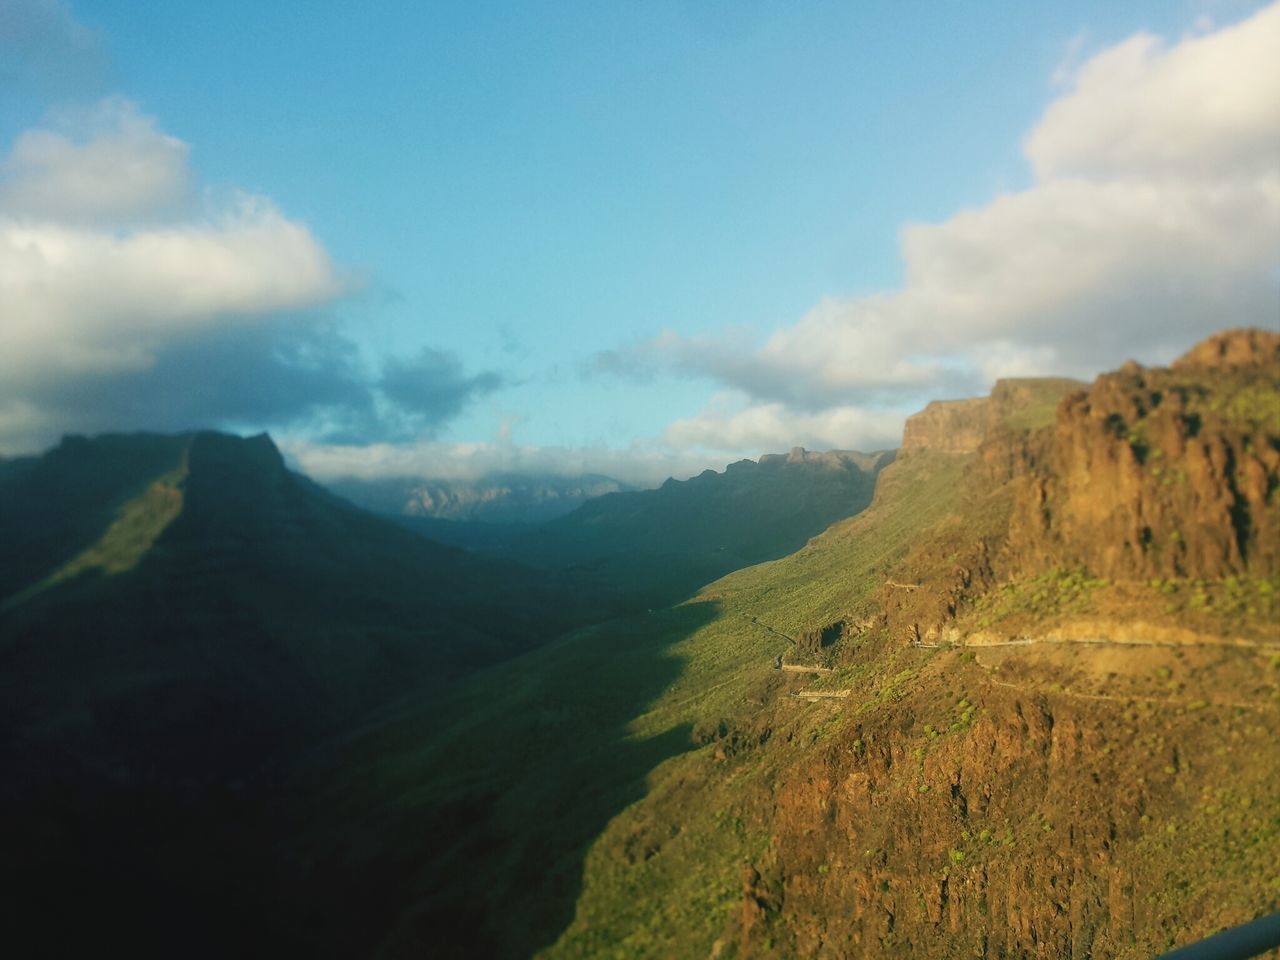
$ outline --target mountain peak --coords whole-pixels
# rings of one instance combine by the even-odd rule
[[[1176,369],[1195,367],[1215,368],[1232,367],[1249,367],[1280,363],[1280,333],[1254,328],[1237,328],[1218,333],[1200,342],[1171,365]]]
[[[265,433],[244,437],[212,431],[199,431],[191,436],[189,447],[190,469],[233,470],[237,472],[259,472],[278,473],[286,470],[283,457],[269,435]]]

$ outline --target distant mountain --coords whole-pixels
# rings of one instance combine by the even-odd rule
[[[629,489],[627,485],[606,476],[590,474],[572,477],[540,475],[495,474],[473,481],[430,479],[396,479],[369,481],[347,478],[327,483],[329,489],[368,510],[394,516],[496,524],[525,524],[545,522],[570,512],[592,498]]]
[[[879,471],[893,460],[893,451],[868,454],[849,451],[811,452],[796,448],[786,455],[764,455],[758,461],[742,460],[719,472],[708,470],[686,481],[668,479],[659,489],[613,493],[588,500],[571,513],[535,527],[458,524],[432,519],[407,519],[405,524],[432,538],[546,569],[570,571],[584,589],[622,595],[633,604],[654,605],[674,600],[732,570],[789,554],[835,521],[858,513],[869,504]]]
[[[723,472],[708,470],[686,481],[668,479],[658,490],[620,493],[590,501],[573,513],[547,525],[564,556],[580,563],[614,557],[621,552],[654,556],[695,553],[724,553],[736,566],[790,552],[838,519],[857,513],[869,503],[878,471],[893,460],[893,452],[866,454],[842,451],[815,453],[797,447],[787,455],[763,455],[757,463],[747,459],[729,465]]]

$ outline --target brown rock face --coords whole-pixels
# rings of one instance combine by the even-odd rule
[[[973,453],[1002,426],[1018,430],[1039,426],[1051,421],[1054,408],[1063,396],[1084,386],[1078,381],[1062,378],[1019,378],[998,380],[989,397],[932,402],[921,412],[909,418],[905,424],[903,450],[926,449],[946,453]]]
[[[932,402],[922,411],[906,420],[903,442],[903,451],[925,448],[948,453],[968,453],[977,449],[987,432],[990,402],[988,398]]]
[[[1233,368],[1275,365],[1280,362],[1280,333],[1252,328],[1224,331],[1198,344],[1172,364],[1173,369],[1207,368]]]
[[[1151,946],[1186,941],[1187,930],[1239,923],[1266,909],[1267,892],[1233,886],[1213,844],[1237,843],[1228,821],[1249,822],[1276,768],[1274,751],[1263,755],[1275,713],[1210,707],[1211,719],[1156,702],[1154,710],[1113,699],[1036,691],[982,678],[980,670],[949,662],[947,674],[921,680],[908,698],[850,725],[828,749],[812,752],[780,781],[769,818],[773,838],[768,853],[747,873],[738,938],[740,958],[776,956],[988,958],[1132,958],[1152,956]],[[946,730],[947,702],[931,697],[939,680],[972,700],[972,719]],[[1262,849],[1236,851],[1242,872],[1266,868],[1275,834],[1263,827]],[[761,896],[763,875],[780,894]],[[1202,897],[1187,899],[1181,891],[1202,885]],[[943,727],[936,737],[926,722]]]
[[[1064,400],[1039,463],[1028,450],[1011,526],[1006,557],[1013,568],[1031,572],[1055,567],[1085,567],[1094,575],[1124,580],[1164,577],[1212,578],[1275,570],[1280,541],[1280,412],[1280,336],[1258,331],[1238,331],[1215,337],[1192,350],[1171,369],[1146,370],[1134,364],[1099,378],[1089,390]]]
[[[933,646],[945,642],[953,642],[959,638],[953,623],[964,597],[985,591],[993,581],[987,542],[965,543],[942,539],[919,550],[909,557],[905,565],[920,583],[886,579],[881,590],[881,606],[884,624],[890,637],[897,641],[915,645]]]

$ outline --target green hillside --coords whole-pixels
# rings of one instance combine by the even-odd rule
[[[1280,907],[1274,864],[1280,856],[1280,618],[1277,531],[1280,449],[1268,400],[1280,390],[1280,336],[1227,333],[1165,371],[1128,366],[1093,383],[1006,381],[986,400],[934,404],[907,423],[908,446],[876,476],[873,502],[785,555],[706,583],[680,603],[627,614],[596,605],[579,572],[567,581],[437,545],[353,509],[284,469],[271,442],[197,434],[147,470],[104,485],[94,523],[69,528],[39,575],[16,579],[0,627],[4,760],[17,774],[0,787],[1,838],[26,882],[18,913],[68,948],[84,940],[52,922],[73,903],[98,938],[139,937],[145,953],[194,928],[209,932],[188,954],[347,957],[1112,957],[1133,960]],[[577,517],[581,550],[624,541],[658,571],[668,541],[707,545],[720,533],[753,543],[722,514],[689,506],[723,495],[730,472],[668,487],[667,529],[654,530],[659,496]],[[759,474],[745,488],[746,518],[764,502]],[[597,555],[602,586],[630,568]],[[32,475],[40,462],[5,471],[8,484]],[[1031,397],[1036,416],[1012,417]]]
[[[638,919],[676,939],[714,929],[723,917],[723,903],[733,900],[744,838],[719,829],[724,815],[687,783],[679,792],[670,828],[698,841],[674,861],[612,851],[598,859],[603,889],[582,888],[583,860],[605,825],[664,782],[686,778],[703,744],[717,741],[722,720],[737,725],[744,704],[761,703],[776,695],[775,657],[791,649],[783,634],[864,608],[880,585],[875,572],[905,557],[917,535],[959,503],[961,460],[921,454],[884,472],[877,502],[861,515],[840,523],[793,556],[738,572],[706,588],[698,598],[674,608],[585,629],[465,682],[447,698],[406,711],[347,743],[340,775],[329,776],[323,809],[332,815],[300,844],[322,862],[327,844],[337,844],[356,860],[344,866],[362,878],[396,877],[395,886],[379,891],[382,913],[364,934],[379,939],[378,925],[394,922],[390,955],[409,956],[431,944],[436,956],[523,956],[563,935],[576,907],[599,913],[583,946],[562,948],[584,957]],[[323,928],[333,908],[321,906],[300,925],[316,922],[321,943],[351,930]],[[345,874],[327,891],[304,887],[306,901],[324,903],[354,882]],[[650,824],[654,844],[666,846],[663,824]],[[440,835],[457,838],[441,849]]]
[[[1280,633],[1274,608],[1243,621],[1229,604],[1204,612],[1192,638],[1163,585],[1105,581],[1082,572],[1018,573],[1054,560],[1043,543],[1027,544],[1013,525],[1041,470],[1071,449],[1075,405],[1064,405],[1056,423],[995,421],[969,452],[936,453],[927,436],[880,475],[874,504],[787,557],[729,574],[676,608],[587,628],[467,680],[442,701],[410,707],[345,741],[335,773],[311,769],[313,828],[286,848],[300,866],[292,923],[343,954],[551,957],[978,955],[988,941],[997,955],[1019,955],[1034,938],[1043,954],[1135,957],[1277,908],[1273,863],[1280,850],[1280,807],[1270,786],[1279,775]],[[1062,613],[1040,641],[992,637],[992,605],[1013,592]],[[1199,440],[1278,450],[1246,416],[1221,423]],[[1232,410],[1232,391],[1257,388],[1258,377],[1199,373],[1199,385]],[[359,923],[333,919],[347,889],[373,884]],[[1147,383],[1119,376],[1094,387],[1092,410],[1117,388],[1134,397]],[[1239,561],[1274,585],[1279,579],[1262,542]],[[804,657],[792,642],[837,623],[839,638]],[[1205,503],[1168,499],[1185,530]],[[778,659],[828,665],[832,672],[776,670]],[[1061,632],[1077,612],[1089,634]],[[1229,583],[1198,577],[1210,595]],[[1111,449],[1099,434],[1093,458]]]

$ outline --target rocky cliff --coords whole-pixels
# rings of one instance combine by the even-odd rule
[[[1275,680],[1255,672],[1265,657],[1228,658],[1151,649],[1111,658],[1104,672],[1060,656],[1053,664],[1008,658],[966,660],[960,652],[943,654],[900,683],[899,700],[836,722],[840,728],[774,777],[776,792],[743,802],[739,817],[771,836],[765,851],[746,867],[741,905],[721,941],[739,956],[1145,958],[1188,938],[1274,910],[1280,894],[1271,868],[1280,840],[1270,783],[1280,771],[1275,749],[1276,707],[1267,704]],[[791,717],[772,736],[793,742],[806,728]],[[1157,678],[1178,676],[1178,693]],[[1109,671],[1130,684],[1121,693]]]
[[[1083,386],[1079,381],[1062,378],[1020,378],[998,380],[989,397],[931,402],[923,411],[908,418],[905,426],[902,449],[906,451],[925,449],[946,453],[973,453],[994,433],[1004,428],[1023,429],[1040,426],[1051,421],[1058,402],[1066,394]]]
[[[986,398],[973,398],[964,400],[932,401],[923,411],[908,418],[905,425],[902,448],[904,452],[925,448],[948,453],[967,453],[976,450],[986,433],[990,416],[990,401]]]
[[[1035,462],[1027,458],[1006,550],[1011,564],[1036,573],[1052,567],[1086,567],[1096,576],[1118,579],[1207,578],[1275,573],[1280,552],[1280,501],[1273,495],[1280,477],[1280,335],[1259,331],[1236,331],[1217,336],[1193,349],[1170,369],[1145,369],[1133,363],[1099,378],[1087,391],[1071,396],[1060,409],[1044,456]]]
[[[963,455],[965,496],[884,573],[874,608],[880,626],[837,650],[830,687],[848,687],[847,698],[816,726],[776,713],[765,740],[813,743],[772,775],[772,788],[736,806],[741,819],[770,838],[741,875],[741,902],[718,947],[737,956],[1140,957],[1278,908],[1280,893],[1271,865],[1280,854],[1280,808],[1269,785],[1280,773],[1280,607],[1280,333],[1229,330],[1195,347],[1167,370],[1128,364],[1085,387],[1060,381],[1052,418],[1040,426],[1015,419],[1029,404],[1002,383],[990,399],[933,405],[909,422],[898,470],[923,457]]]
[[[949,414],[945,405],[907,423],[917,451],[971,454],[965,482],[976,497],[972,515],[933,532],[884,585],[880,608],[892,634],[908,642],[954,641],[976,631],[1037,629],[1125,632],[1125,621],[1141,619],[1145,627],[1259,634],[1256,616],[1273,613],[1280,557],[1280,385],[1279,334],[1256,330],[1227,331],[1196,347],[1169,368],[1144,368],[1132,362],[1074,390],[1070,381],[1038,382],[1041,408],[1053,391],[1061,391],[1051,416],[1024,416],[1033,406],[1025,392],[1000,383],[990,399],[965,401]],[[957,434],[937,434],[946,425],[957,426]]]

